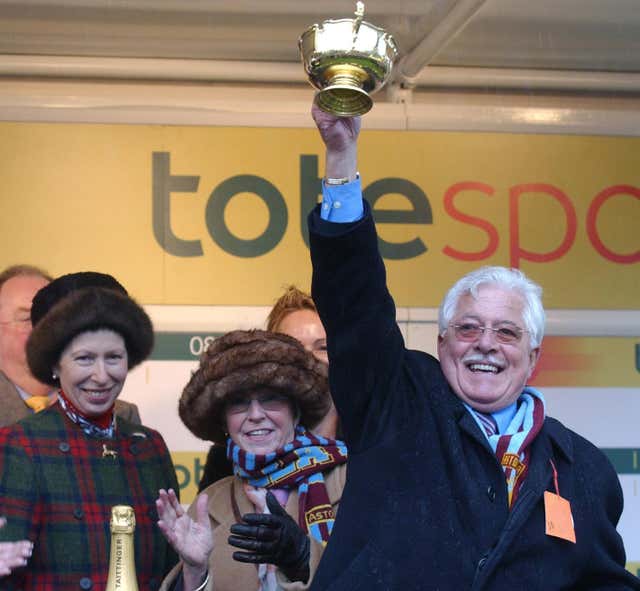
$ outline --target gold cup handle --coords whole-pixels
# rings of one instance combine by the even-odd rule
[[[353,24],[352,47],[355,47],[356,42],[359,31],[364,15],[364,4],[361,0],[356,2],[355,18]]]

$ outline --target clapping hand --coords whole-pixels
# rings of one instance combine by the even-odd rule
[[[233,553],[233,558],[240,562],[260,564],[264,563],[277,565],[284,574],[292,581],[306,581],[309,577],[309,567],[310,545],[309,539],[292,518],[285,512],[271,492],[267,492],[266,501],[270,513],[257,513],[245,514],[242,518],[244,523],[234,524],[231,528],[231,535],[228,540],[230,545],[247,551]]]
[[[187,586],[197,586],[207,570],[209,557],[213,549],[213,536],[207,508],[208,497],[204,492],[196,498],[196,520],[194,521],[189,514],[185,512],[172,488],[167,491],[161,489],[156,504],[159,519],[158,526],[167,540],[180,556],[183,563],[183,575]]]
[[[4,542],[0,543],[0,576],[5,576],[11,574],[12,570],[19,567],[25,566],[32,553],[33,546],[32,542],[25,540],[14,542]],[[6,524],[6,518],[0,518],[0,528]]]

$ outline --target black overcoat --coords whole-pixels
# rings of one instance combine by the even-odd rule
[[[349,224],[334,224],[321,220],[318,209],[310,215],[314,299],[327,332],[330,363],[330,384],[349,450],[347,481],[334,530],[312,585],[314,591],[363,591],[386,590],[481,591],[640,590],[640,581],[625,570],[625,551],[616,527],[622,510],[622,493],[616,473],[602,451],[549,417],[532,445],[529,473],[510,512],[504,475],[483,433],[448,385],[437,360],[425,353],[406,349],[396,320],[394,303],[387,289],[384,265],[378,252],[374,225],[367,205],[364,220]],[[545,535],[543,492],[554,491],[551,459],[557,468],[559,493],[571,503],[577,544]]]

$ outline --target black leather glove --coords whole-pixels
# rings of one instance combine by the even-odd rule
[[[291,517],[286,513],[272,493],[268,491],[266,497],[267,505],[271,514],[246,514],[242,517],[243,523],[233,524],[230,529],[232,534],[228,539],[229,544],[249,552],[233,552],[233,558],[240,562],[260,564],[265,563],[277,565],[290,581],[299,581],[306,582],[309,576],[310,541],[308,537]]]

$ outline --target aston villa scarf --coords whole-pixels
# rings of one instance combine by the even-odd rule
[[[299,497],[299,524],[302,529],[324,545],[328,541],[335,517],[324,482],[323,472],[347,461],[347,449],[343,442],[314,435],[302,427],[298,426],[293,440],[274,452],[264,455],[252,454],[243,450],[229,438],[227,446],[227,457],[234,463],[234,473],[254,487],[271,488],[297,489]]]
[[[545,412],[545,403],[542,394],[533,388],[527,386],[519,398],[517,411],[504,433],[487,436],[489,442],[498,460],[502,467],[506,478],[509,505],[510,509],[514,504],[521,486],[525,479],[528,469],[530,454],[530,446],[544,424]]]

